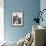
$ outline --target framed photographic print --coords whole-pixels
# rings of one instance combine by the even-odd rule
[[[12,12],[12,25],[15,26],[23,26],[23,12]]]

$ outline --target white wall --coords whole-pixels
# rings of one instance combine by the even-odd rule
[[[0,0],[0,42],[4,41],[4,0]]]

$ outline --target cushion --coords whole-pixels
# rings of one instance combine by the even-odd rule
[[[25,37],[23,38],[22,38],[17,42],[17,46],[23,46]]]

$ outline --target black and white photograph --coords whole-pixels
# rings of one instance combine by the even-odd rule
[[[12,12],[12,25],[15,26],[23,26],[23,12]]]

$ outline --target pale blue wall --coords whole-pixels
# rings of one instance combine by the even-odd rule
[[[46,10],[43,12],[42,18],[43,16],[43,21],[44,22],[40,21],[40,25],[45,26],[46,28]],[[41,10],[46,9],[46,4],[46,0],[41,0],[40,3],[40,10],[43,11]]]
[[[5,8],[4,11],[4,21],[5,19],[4,24],[5,30],[4,28],[5,32],[5,35],[4,33],[5,37],[5,40],[12,41],[17,41],[21,38],[25,36],[31,29],[32,25],[32,21],[35,16],[36,18],[36,14],[34,13],[36,13],[39,8],[40,10],[40,0],[5,0],[4,3],[5,6],[3,7]],[[13,12],[14,11],[24,11],[24,26],[22,27],[15,27],[11,26],[11,12]]]

